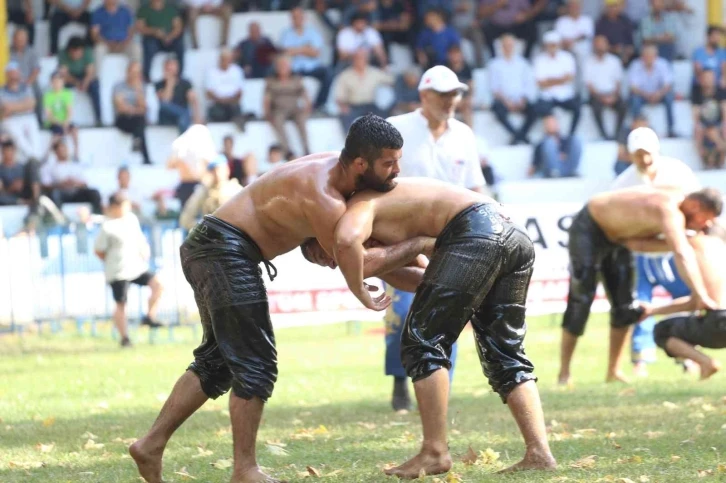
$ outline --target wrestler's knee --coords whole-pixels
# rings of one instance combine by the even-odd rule
[[[277,362],[275,358],[267,359],[247,357],[244,360],[234,361],[230,366],[232,374],[232,389],[235,395],[243,399],[249,399],[257,397],[266,402],[271,397],[278,374]]]
[[[645,308],[632,302],[631,303],[619,305],[612,307],[610,311],[610,323],[612,328],[623,328],[637,323],[643,314]]]
[[[416,341],[406,337],[405,331],[401,346],[401,361],[407,375],[415,382],[429,376],[434,372],[442,368],[451,369],[451,363],[447,353],[451,353],[451,344],[448,345],[448,351],[439,344],[433,343],[423,340]]]
[[[673,324],[671,320],[666,319],[656,324],[654,328],[653,335],[656,345],[661,348],[665,350],[667,340],[671,337],[672,329]]]
[[[209,399],[216,399],[230,390],[232,380],[232,375],[226,365],[209,364],[202,360],[197,359],[188,366],[187,370],[192,371],[199,378],[202,390]]]

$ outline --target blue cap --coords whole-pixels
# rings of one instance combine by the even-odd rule
[[[228,162],[227,157],[223,154],[218,154],[217,156],[210,161],[207,167],[208,171],[212,171],[216,169],[218,167],[223,164],[226,165]]]

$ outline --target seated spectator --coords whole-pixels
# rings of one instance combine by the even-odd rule
[[[536,5],[532,5],[529,0],[481,0],[479,4],[479,18],[488,22],[484,27],[483,32],[492,56],[496,55],[494,44],[495,40],[505,33],[509,33],[521,39],[525,42],[524,58],[529,58],[537,38],[537,31],[533,19],[539,13]]]
[[[197,97],[189,81],[180,77],[178,60],[172,55],[165,60],[164,69],[164,78],[155,84],[155,88],[159,101],[159,125],[173,125],[177,126],[180,134],[186,131],[190,126],[193,120],[195,124],[201,123],[200,108]]]
[[[354,16],[358,14],[365,16],[371,25],[377,23],[378,19],[377,0],[353,0],[350,5],[347,6],[343,12],[341,22],[343,26],[347,26],[351,24]]]
[[[386,52],[390,52],[390,44],[395,43],[405,45],[413,45],[413,40],[412,29],[413,17],[411,3],[407,0],[379,0],[376,14],[377,20],[372,26],[381,34]],[[483,38],[480,33],[480,37],[483,42]]]
[[[220,53],[218,66],[208,71],[205,83],[206,93],[209,102],[207,118],[210,122],[234,122],[243,130],[244,124],[240,105],[242,97],[245,76],[241,68],[237,65],[232,63],[233,57],[229,49],[223,48]]]
[[[63,75],[66,88],[75,88],[77,92],[86,92],[91,99],[95,118],[97,125],[100,124],[101,117],[100,104],[100,88],[94,61],[93,54],[90,48],[86,47],[82,39],[78,37],[74,37],[70,39],[66,48],[59,56],[59,70]]]
[[[256,166],[256,159],[253,153],[248,153],[243,157],[236,156],[234,152],[234,136],[228,135],[223,138],[223,153],[227,160],[230,176],[238,181],[241,186],[246,186],[254,180],[254,175],[257,171]]]
[[[622,63],[627,66],[633,58],[635,53],[633,34],[633,23],[627,16],[623,14],[623,4],[622,0],[605,0],[605,11],[596,24],[595,31],[595,35],[602,35],[607,38],[611,49],[611,53],[619,57]]]
[[[453,15],[454,11],[452,0],[417,0],[414,2],[415,12],[417,16],[417,24],[419,25],[423,24],[424,17],[427,12],[433,9],[437,9],[442,11],[446,19],[450,19]]]
[[[559,107],[573,113],[570,128],[570,135],[574,134],[580,117],[580,99],[577,93],[575,80],[576,72],[576,65],[574,57],[571,53],[560,49],[560,37],[556,32],[550,31],[544,35],[543,40],[545,51],[537,56],[534,62],[534,72],[540,92],[540,98],[537,103],[536,110],[539,116],[550,115],[554,107]]]
[[[559,18],[567,14],[567,0],[544,0],[545,5],[537,15],[534,20],[539,24],[554,22]]]
[[[88,10],[90,4],[90,0],[48,0],[48,4],[54,8],[50,18],[50,54],[55,56],[58,52],[58,46],[60,30],[69,23],[79,23],[84,25],[87,30],[86,43],[90,43],[90,16]]]
[[[268,149],[268,154],[267,159],[262,162],[259,167],[255,166],[256,171],[254,172],[260,175],[266,173],[290,160],[289,153],[285,152],[279,144],[273,144]],[[258,176],[255,173],[255,179]]]
[[[420,99],[418,89],[418,85],[422,74],[421,69],[417,66],[410,66],[404,73],[397,77],[394,89],[396,102],[392,110],[392,115],[398,115],[414,111],[420,107]]]
[[[32,0],[6,0],[7,14],[7,22],[16,26],[16,28],[23,28],[27,31],[30,45],[34,45],[35,29],[34,30],[35,14],[33,8],[33,4]]]
[[[705,45],[696,49],[693,53],[692,57],[693,67],[693,87],[697,85],[702,71],[707,70],[712,70],[715,74],[717,85],[722,87],[726,87],[726,76],[723,75],[726,70],[726,50],[722,46],[723,29],[718,26],[709,26],[707,33],[707,41]]]
[[[218,17],[222,23],[220,45],[227,46],[229,26],[233,8],[222,0],[184,0],[184,3],[187,8],[187,22],[189,26],[192,40],[192,48],[195,49],[199,48],[198,37],[196,23],[200,15],[212,15]]]
[[[606,36],[598,35],[594,41],[594,52],[586,61],[584,69],[584,79],[589,95],[589,100],[598,129],[603,139],[614,139],[621,130],[627,110],[627,106],[621,95],[621,85],[624,75],[623,68],[619,58],[609,52],[609,45]],[[612,137],[607,135],[603,121],[603,111],[606,107],[614,110],[617,116],[615,131]]]
[[[72,91],[64,86],[64,76],[59,72],[54,72],[51,77],[51,86],[45,93],[43,97],[44,125],[53,133],[54,137],[71,136],[74,148],[74,157],[78,158],[78,128],[72,123],[73,115],[73,108],[74,96]]]
[[[442,65],[446,64],[449,49],[454,46],[458,47],[461,42],[460,36],[455,29],[447,25],[443,13],[437,10],[431,10],[425,14],[425,28],[419,33],[416,45],[416,55],[418,63],[423,69],[427,69],[436,65]]]
[[[0,147],[2,151],[2,157],[0,165],[0,205],[28,205],[32,214],[37,212],[39,199],[41,195],[38,173],[38,161],[30,158],[25,164],[19,162],[14,141],[9,138],[3,138],[0,142]]]
[[[134,15],[130,8],[116,0],[104,0],[102,5],[93,11],[91,18],[91,36],[95,44],[95,59],[100,71],[104,57],[108,54],[124,54],[134,61],[141,61],[141,50],[139,46],[134,40],[135,26]]]
[[[32,90],[36,100],[36,110],[39,120],[42,119],[41,103],[42,97],[42,93],[37,79],[40,72],[40,65],[38,56],[34,49],[28,45],[28,32],[23,28],[18,28],[14,31],[10,51],[10,60],[18,64],[21,76],[21,83],[25,85]]]
[[[210,162],[207,168],[210,175],[205,181],[197,186],[194,192],[184,205],[179,220],[179,225],[188,230],[192,229],[199,219],[205,215],[211,214],[240,191],[242,187],[236,178],[231,178],[226,157],[221,153],[216,159]]]
[[[694,90],[691,102],[693,106],[694,128],[694,138],[698,152],[706,169],[721,169],[724,164],[724,156],[726,152],[726,142],[725,138],[726,130],[726,90],[717,85],[714,71],[705,70],[700,73],[701,78],[699,84]]]
[[[618,176],[628,168],[632,162],[627,145],[627,140],[630,132],[640,127],[649,127],[647,118],[641,114],[641,115],[634,117],[630,125],[629,126],[625,126],[618,132],[617,139],[618,149],[616,162],[614,166],[615,175]]]
[[[249,25],[249,30],[248,37],[239,43],[235,50],[236,63],[243,69],[246,78],[263,78],[270,74],[272,67],[272,60],[275,53],[276,49],[269,38],[262,36],[259,23],[252,21]]]
[[[306,125],[312,108],[310,100],[301,78],[292,74],[290,57],[280,55],[275,61],[275,75],[267,79],[265,85],[265,92],[263,100],[265,119],[273,125],[278,141],[286,152],[291,150],[288,138],[285,129],[285,121],[293,120],[298,130],[302,142],[305,156],[311,153]]]
[[[676,52],[676,41],[678,26],[673,15],[665,10],[665,4],[664,0],[651,0],[651,11],[640,23],[640,34],[642,43],[652,43],[657,45],[659,56],[670,62],[674,60]]]
[[[555,24],[554,30],[559,34],[562,40],[562,48],[574,54],[579,59],[584,59],[590,52],[591,44],[594,33],[594,21],[590,16],[582,14],[582,4],[581,0],[566,0],[566,13],[558,18]]]
[[[463,93],[462,99],[458,106],[457,111],[461,116],[464,123],[466,123],[469,127],[473,127],[473,100],[474,95],[473,76],[472,70],[469,65],[465,62],[460,45],[454,45],[448,49],[448,58],[446,64],[457,76],[459,80],[467,85],[469,89]]]
[[[115,125],[119,130],[132,136],[134,143],[134,149],[141,152],[144,164],[152,164],[149,157],[145,138],[146,118],[146,109],[145,88],[139,63],[131,62],[127,69],[126,80],[116,85],[113,91],[113,102],[116,116]]]
[[[375,104],[376,90],[383,85],[393,85],[395,78],[392,74],[387,73],[380,69],[369,65],[369,54],[367,50],[361,49],[354,56],[352,66],[344,70],[340,75],[337,82],[335,96],[344,130],[347,132],[355,119],[370,112],[386,117]]]
[[[43,167],[41,174],[41,180],[44,187],[50,192],[50,198],[60,207],[63,203],[74,202],[80,202],[91,203],[93,214],[102,214],[101,198],[98,190],[89,187],[83,174],[83,168],[77,163],[72,161],[66,144],[63,139],[57,139],[51,147],[55,157],[54,161],[48,161]]]
[[[642,49],[641,57],[633,62],[629,69],[628,76],[630,87],[630,111],[633,116],[638,116],[645,104],[665,104],[669,137],[675,137],[674,129],[673,104],[674,99],[673,88],[673,76],[671,67],[665,59],[658,57],[658,48],[652,44],[645,44]]]
[[[27,158],[40,158],[39,152],[40,142],[40,127],[35,113],[36,101],[30,88],[21,83],[21,76],[18,63],[10,62],[5,66],[6,84],[0,91],[0,129],[9,135],[20,150],[23,156]]]
[[[533,162],[529,172],[530,176],[541,176],[547,178],[554,178],[573,177],[577,176],[577,170],[581,159],[583,146],[579,137],[573,135],[567,136],[562,136],[556,117],[551,115],[544,118],[543,125],[545,134],[544,139],[535,147]]]
[[[137,29],[142,36],[143,58],[143,78],[148,80],[153,59],[158,52],[171,52],[175,54],[180,64],[180,71],[183,71],[184,54],[183,31],[183,23],[179,11],[172,3],[165,0],[150,0],[139,8],[137,15]]]
[[[475,0],[454,0],[454,14],[451,23],[455,29],[459,32],[462,37],[470,41],[474,50],[474,64],[476,68],[482,68],[484,65],[483,61],[484,51],[484,36],[477,17],[478,2]]]
[[[524,143],[529,144],[527,136],[532,125],[536,119],[534,106],[530,100],[534,93],[535,82],[534,73],[528,61],[520,55],[515,53],[515,37],[510,34],[504,34],[501,38],[502,55],[494,58],[490,63],[489,70],[489,85],[493,98],[492,110],[497,119],[511,136],[510,144]],[[526,117],[521,127],[516,131],[508,119],[508,113],[522,113]]]
[[[338,56],[337,61],[337,70],[341,71],[351,65],[353,58],[359,50],[364,50],[374,54],[378,67],[385,68],[388,63],[386,54],[380,33],[370,26],[366,16],[361,14],[355,14],[351,21],[351,25],[340,30],[337,35],[336,40],[336,47]]]
[[[321,34],[313,27],[305,24],[305,13],[302,7],[296,7],[291,10],[292,26],[281,33],[280,46],[284,54],[291,57],[292,72],[297,75],[314,77],[319,81],[320,86],[312,108],[322,110],[327,101],[332,81],[332,71],[322,63],[321,55],[324,44]]]
[[[623,9],[624,12],[634,25],[638,25],[646,18],[649,13],[649,6],[650,0],[624,0]]]

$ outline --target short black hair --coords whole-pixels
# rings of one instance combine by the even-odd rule
[[[720,26],[716,25],[710,25],[707,30],[707,36],[709,36],[714,33],[721,33],[724,31],[723,30]]]
[[[688,195],[688,198],[696,200],[701,204],[703,208],[715,214],[715,216],[719,216],[722,214],[723,206],[723,197],[720,191],[714,188],[705,188],[698,191],[693,192]]]
[[[83,48],[85,46],[85,42],[83,38],[79,36],[74,36],[69,39],[66,49],[70,51],[70,50],[74,50],[79,48]]]
[[[341,152],[340,159],[344,165],[349,165],[355,159],[360,157],[371,163],[378,159],[383,149],[401,149],[403,145],[403,139],[399,131],[389,122],[377,115],[369,113],[356,119],[351,126],[346,137],[345,146]]]
[[[112,206],[117,206],[122,204],[123,202],[128,201],[128,198],[125,193],[121,192],[117,192],[109,196],[109,205]]]
[[[268,154],[273,152],[276,151],[283,152],[283,149],[281,145],[276,143],[271,145],[270,145],[268,149]]]
[[[370,23],[369,15],[363,12],[358,11],[351,16],[350,23],[351,25],[357,21],[361,20],[365,20],[368,23]]]

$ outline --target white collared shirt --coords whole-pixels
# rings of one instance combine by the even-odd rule
[[[592,18],[585,15],[581,15],[577,18],[574,18],[568,15],[560,16],[556,21],[554,30],[565,40],[574,40],[582,36],[586,37],[581,41],[585,42],[592,38],[594,34],[594,23]]]
[[[586,84],[590,84],[597,94],[608,94],[619,93],[618,88],[624,77],[624,71],[621,60],[616,56],[610,53],[606,53],[601,59],[594,54],[587,59],[584,68],[584,79]]]
[[[553,100],[564,101],[574,98],[575,91],[576,64],[573,54],[563,50],[558,50],[554,58],[546,52],[538,55],[534,62],[534,71],[536,80],[539,81],[563,77],[570,74],[573,77],[571,81],[567,83],[546,88],[540,88],[540,95],[545,100]]]
[[[465,124],[455,119],[449,119],[447,130],[435,141],[429,128],[427,119],[422,115],[421,108],[413,112],[388,118],[388,121],[398,129],[404,140],[402,157],[399,162],[401,177],[426,177],[452,183],[458,186],[470,189],[480,188],[486,185],[481,169],[476,138],[472,130]]]
[[[532,68],[527,60],[520,55],[514,55],[509,59],[503,56],[499,56],[492,59],[489,65],[489,86],[492,93],[499,94],[509,101],[518,102],[524,99],[533,100],[536,89]]]
[[[657,165],[657,169],[655,177],[653,180],[638,171],[636,165],[631,165],[616,178],[611,187],[612,190],[649,185],[656,187],[681,187],[685,193],[700,190],[700,184],[691,168],[682,161],[678,159],[659,155],[656,161]]]

